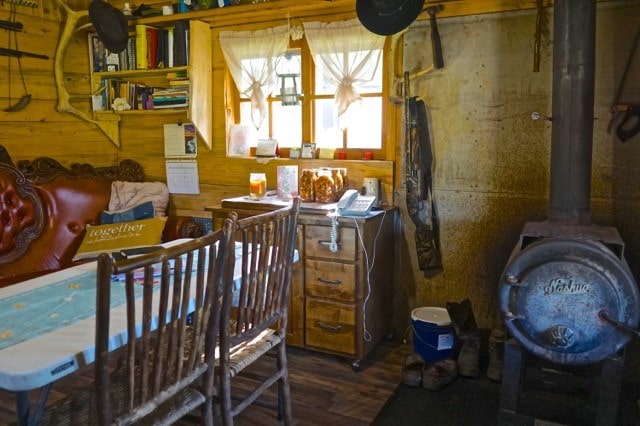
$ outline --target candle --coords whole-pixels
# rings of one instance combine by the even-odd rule
[[[364,159],[367,160],[372,160],[373,158],[373,152],[368,151],[364,153]]]
[[[266,175],[263,173],[250,173],[250,197],[254,199],[259,199],[263,198],[266,194]]]

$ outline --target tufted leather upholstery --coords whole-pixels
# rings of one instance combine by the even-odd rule
[[[111,192],[111,182],[115,180],[142,180],[143,176],[141,167],[127,159],[118,166],[95,169],[88,165],[73,165],[69,170],[50,158],[43,158],[28,162],[20,162],[17,168],[9,164],[0,163],[0,287],[30,277],[69,266],[82,240],[87,224],[99,225],[100,211],[108,209]],[[192,230],[190,218],[170,217],[163,236],[164,240],[202,235],[201,229]]]

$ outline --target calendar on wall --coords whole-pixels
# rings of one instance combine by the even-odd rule
[[[198,165],[196,159],[197,155],[196,134],[194,125],[190,123],[183,123],[180,121],[176,124],[164,124],[165,157],[167,181],[167,185],[170,193],[179,194],[200,194],[199,183]]]
[[[198,167],[197,161],[166,160],[167,185],[170,193],[179,194],[200,194],[199,184]]]

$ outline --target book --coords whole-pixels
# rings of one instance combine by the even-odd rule
[[[160,241],[167,217],[156,217],[154,218],[96,226],[91,225],[87,225],[84,237],[81,244],[72,260],[91,259],[102,253],[122,252],[120,250],[152,246],[157,246]]]
[[[136,69],[148,69],[147,54],[147,35],[146,33],[147,25],[141,24],[135,24],[135,30],[136,38],[135,36],[136,56]]]
[[[147,53],[147,69],[156,69],[157,67],[158,38],[158,29],[153,27],[147,26],[146,29]]]
[[[188,43],[189,21],[179,21],[175,23],[174,32],[174,41],[173,48],[174,46],[173,65],[176,66],[184,66],[188,65]]]
[[[155,252],[163,249],[162,245],[156,245],[152,246],[149,246],[134,248],[120,250],[120,254],[125,258],[131,258]]]

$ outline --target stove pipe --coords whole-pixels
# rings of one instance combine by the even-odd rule
[[[555,0],[554,5],[553,49],[552,130],[550,174],[549,221],[556,222],[586,224],[590,223],[590,203],[594,106],[595,68],[595,36],[596,0]]]

